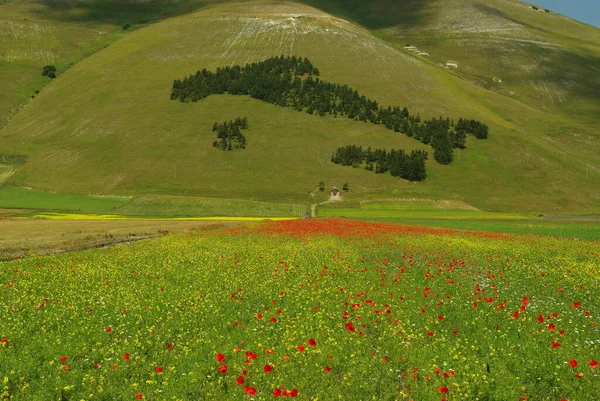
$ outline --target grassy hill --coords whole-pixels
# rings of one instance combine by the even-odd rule
[[[173,16],[118,36],[111,45],[82,60],[52,82],[0,131],[0,154],[27,155],[27,164],[0,166],[0,181],[10,185],[77,194],[153,195],[181,195],[291,203],[314,202],[308,194],[322,179],[328,186],[350,184],[349,198],[419,197],[460,200],[484,210],[556,213],[592,213],[600,211],[600,141],[596,130],[599,80],[600,31],[552,13],[536,12],[524,3],[505,0],[398,2],[380,0],[371,2],[314,1],[305,2],[251,1],[240,3],[201,1],[175,2],[168,8],[157,9],[158,2],[142,2],[142,12],[133,7],[125,17],[141,23]],[[469,137],[468,149],[458,152],[451,167],[428,162],[428,180],[418,184],[366,171],[333,165],[328,159],[338,146],[357,143],[365,146],[427,150],[421,143],[377,126],[341,118],[312,116],[247,98],[222,95],[187,104],[169,100],[172,81],[201,69],[258,61],[279,54],[306,56],[319,68],[325,80],[349,85],[382,104],[406,106],[425,117],[447,116],[477,118],[491,126],[491,138],[482,142]],[[54,24],[89,28],[104,23],[116,36],[121,22],[100,11],[102,1],[70,3],[76,7],[59,7],[63,2],[42,2]],[[212,148],[212,124],[242,116],[249,117],[248,149],[226,153]],[[430,54],[424,57],[403,48],[409,43]],[[459,68],[444,66],[453,60]],[[20,1],[0,6],[18,6]]]

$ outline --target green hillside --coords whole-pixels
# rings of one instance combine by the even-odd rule
[[[48,85],[0,131],[0,154],[27,156],[27,163],[0,165],[0,183],[73,194],[156,195],[181,195],[289,203],[315,202],[309,195],[321,180],[328,186],[350,184],[349,199],[418,197],[461,200],[482,210],[547,213],[597,213],[600,209],[600,145],[597,116],[600,60],[600,31],[552,13],[540,13],[519,2],[503,0],[404,2],[379,1],[371,2],[312,1],[302,3],[277,1],[220,2],[203,1],[175,2],[168,8],[156,9],[157,2],[141,2],[145,9],[130,8],[126,18],[146,24],[133,31],[117,32],[123,22],[93,8],[104,2],[74,2],[77,13],[60,2],[45,2],[54,24],[91,29],[101,23],[113,30],[113,44],[80,61]],[[428,161],[428,178],[418,185],[393,177],[331,164],[329,159],[337,147],[352,144],[382,148],[431,149],[417,141],[382,127],[342,118],[320,117],[282,108],[247,97],[217,95],[192,104],[169,100],[172,82],[199,70],[258,61],[280,54],[308,57],[320,70],[324,80],[350,86],[382,104],[405,106],[424,117],[477,118],[490,126],[491,137],[483,142],[470,137],[465,150],[457,151],[450,167]],[[212,123],[248,116],[247,149],[225,153],[213,148]],[[419,55],[403,47],[409,43],[429,55]],[[459,68],[444,66],[452,60]],[[0,75],[9,69],[0,64]],[[8,102],[9,90],[0,99]],[[316,201],[325,196],[317,191]],[[16,6],[14,1],[0,7]]]

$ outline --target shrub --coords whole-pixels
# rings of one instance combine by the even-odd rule
[[[51,78],[55,78],[57,69],[54,65],[47,65],[43,67],[42,74],[43,76],[47,76]]]

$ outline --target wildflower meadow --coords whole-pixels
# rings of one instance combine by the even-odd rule
[[[305,400],[522,400],[583,401],[600,400],[600,242],[540,237],[327,219],[259,223],[252,226],[170,236],[104,249],[35,257],[0,264],[0,400],[268,400],[288,397]]]

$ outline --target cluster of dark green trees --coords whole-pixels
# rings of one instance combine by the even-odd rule
[[[215,123],[213,126],[212,131],[217,133],[218,140],[213,142],[213,147],[220,148],[221,150],[246,149],[246,139],[240,130],[248,128],[248,121],[246,117],[240,118],[239,117],[234,120],[220,124]]]
[[[469,133],[473,134],[476,138],[481,139],[487,139],[488,135],[488,126],[474,119],[468,120],[460,118],[455,127],[457,133],[461,132],[465,134]]]
[[[428,153],[421,150],[413,150],[410,154],[402,150],[391,149],[389,152],[384,149],[373,149],[370,147],[365,150],[362,146],[354,145],[349,145],[340,148],[332,155],[331,162],[338,164],[356,167],[364,166],[366,170],[374,171],[377,173],[386,173],[388,170],[392,176],[397,176],[412,181],[423,181],[426,177],[425,161],[428,157]]]
[[[56,76],[57,68],[53,65],[46,65],[45,67],[44,65],[42,72],[42,76],[47,76],[53,79],[57,77]]]
[[[292,107],[299,111],[320,115],[346,116],[351,119],[383,125],[388,129],[405,134],[433,147],[435,160],[442,164],[452,163],[454,148],[466,148],[466,134],[472,134],[481,140],[488,136],[488,127],[479,121],[460,119],[457,125],[449,119],[440,118],[422,121],[419,115],[411,115],[406,107],[382,107],[376,102],[359,93],[348,86],[332,83],[318,79],[319,71],[307,58],[279,56],[261,62],[238,66],[219,68],[214,73],[204,69],[182,80],[174,80],[171,99],[178,99],[184,102],[197,101],[213,94],[249,95],[254,98],[284,107]]]

